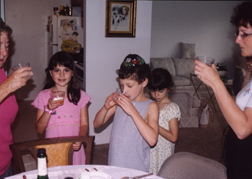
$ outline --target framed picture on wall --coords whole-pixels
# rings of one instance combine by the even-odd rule
[[[136,10],[137,0],[107,0],[106,3],[106,29],[105,36],[108,37],[135,37],[136,23]]]

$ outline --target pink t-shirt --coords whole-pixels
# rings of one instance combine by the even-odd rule
[[[11,162],[12,154],[12,153],[9,148],[9,145],[13,143],[13,139],[11,131],[11,125],[15,118],[18,110],[18,107],[15,96],[11,94],[0,103],[0,175],[2,175],[8,168]],[[3,68],[1,68],[0,71],[0,83],[1,85],[6,78],[7,78]]]
[[[83,107],[85,107],[90,100],[90,98],[85,92],[81,90],[81,97],[77,105],[72,104],[67,98],[64,99],[64,103],[63,105],[56,108],[56,112],[52,115],[51,116],[47,127],[45,133],[45,137],[48,138],[60,137],[73,136],[77,136],[79,135],[80,127],[80,112]],[[48,104],[48,100],[51,96],[51,92],[49,88],[45,90],[41,91],[32,104],[35,107],[44,111],[44,106]],[[79,150],[78,152],[74,152],[73,164],[85,164],[83,161],[85,162],[84,156],[85,158],[84,152],[81,152],[81,150],[84,151],[82,148],[79,153]],[[75,161],[79,159],[79,162]]]

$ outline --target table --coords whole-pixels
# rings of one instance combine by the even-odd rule
[[[48,175],[49,179],[58,179],[59,176],[65,174],[73,174],[75,175],[75,179],[81,179],[85,178],[86,179],[85,175],[90,175],[91,173],[93,177],[88,177],[86,178],[95,179],[120,179],[123,177],[128,176],[130,177],[142,175],[147,173],[142,171],[131,169],[119,167],[102,165],[69,165],[67,166],[61,166],[48,168]],[[14,175],[6,178],[7,179],[23,179],[23,175],[25,175],[27,179],[37,179],[37,170],[32,170],[30,171],[29,171]],[[162,179],[162,177],[159,177],[155,175],[149,175],[151,176],[144,177],[142,178],[151,179]],[[96,171],[96,176],[95,174]]]
[[[193,95],[194,97],[195,93],[200,101],[200,98],[198,92],[199,89],[202,84],[204,84],[206,87],[209,97],[208,101],[207,101],[206,105],[211,101],[213,105],[215,111],[217,111],[213,100],[214,93],[211,94],[208,86],[206,85],[201,81],[200,80],[200,84],[196,87],[196,85],[194,81],[193,82],[193,77],[198,77],[193,73],[190,74],[190,79],[194,87],[195,91]]]

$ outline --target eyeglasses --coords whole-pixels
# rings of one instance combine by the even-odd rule
[[[246,37],[247,37],[251,35],[252,35],[252,32],[251,34],[243,33],[244,34],[239,34],[239,32],[238,30],[235,34],[235,37],[240,36],[243,41]]]

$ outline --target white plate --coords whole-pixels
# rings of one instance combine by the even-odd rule
[[[81,179],[112,179],[112,177],[106,173],[102,172],[84,172],[82,173],[81,174]]]

